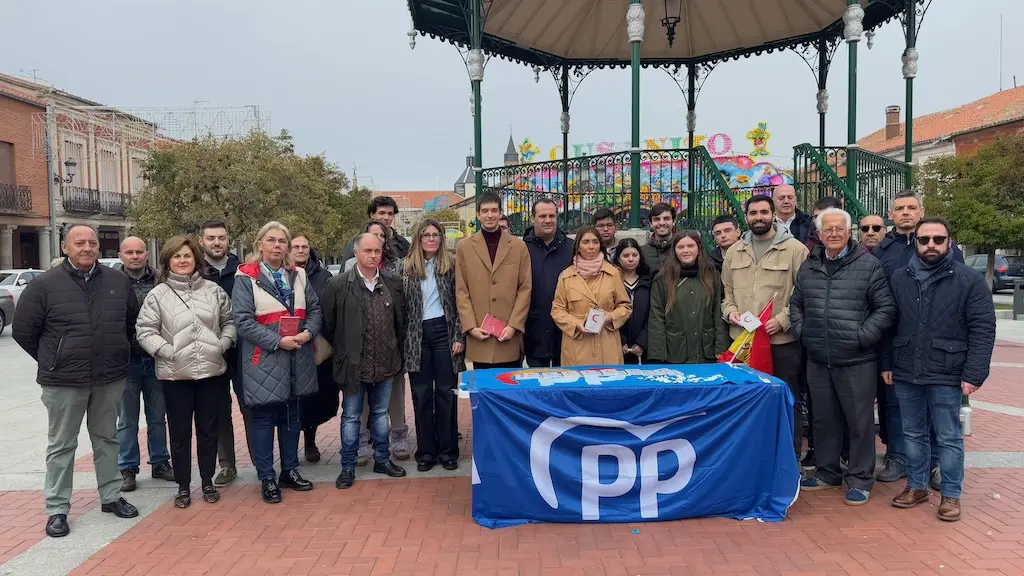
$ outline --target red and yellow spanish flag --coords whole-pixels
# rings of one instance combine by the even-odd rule
[[[765,325],[772,316],[773,303],[771,299],[759,316],[760,326],[753,332],[746,330],[737,338],[726,352],[719,356],[719,362],[728,363],[743,363],[758,371],[773,375],[773,367],[769,335],[766,331]]]

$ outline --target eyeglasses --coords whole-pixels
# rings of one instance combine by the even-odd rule
[[[869,230],[875,232],[880,232],[884,227],[880,225],[865,225],[860,227],[861,233],[867,233]]]
[[[601,229],[610,229],[615,227],[615,223],[609,223],[605,222],[607,223],[599,223],[595,225],[596,228]]]
[[[841,235],[846,233],[848,229],[844,227],[838,227],[836,228],[832,228],[826,229],[821,231],[821,234],[825,236],[836,236]]]
[[[442,236],[438,233],[434,232],[435,233],[424,233],[420,236],[424,239],[437,239],[441,237]]]
[[[948,238],[947,236],[939,235],[934,236],[918,236],[917,239],[918,244],[922,246],[927,246],[929,243],[933,243],[937,246],[941,246],[945,244]]]

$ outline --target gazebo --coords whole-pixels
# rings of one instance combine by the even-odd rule
[[[696,102],[703,82],[715,68],[732,60],[784,50],[798,51],[817,78],[816,97],[820,128],[817,143],[795,146],[792,178],[804,209],[823,196],[838,196],[855,218],[865,214],[886,214],[890,197],[909,187],[912,157],[913,81],[917,71],[916,35],[930,0],[702,0],[408,0],[413,26],[409,33],[411,47],[415,47],[417,33],[455,43],[463,53],[471,83],[474,124],[473,170],[476,194],[488,189],[500,193],[509,205],[524,208],[538,196],[554,197],[562,203],[567,225],[581,225],[596,208],[608,206],[634,229],[644,225],[646,209],[656,201],[674,201],[686,225],[707,230],[714,216],[732,211],[743,224],[741,201],[746,196],[771,189],[767,182],[741,186],[731,182],[706,147],[694,141],[697,118]],[[535,80],[545,71],[554,76],[561,100],[562,158],[486,169],[482,167],[481,90],[486,62],[494,56],[533,67]],[[906,156],[902,162],[856,149],[857,53],[862,38],[871,48],[876,27],[898,18],[907,41],[901,58],[906,86]],[[569,156],[570,105],[576,88],[591,70],[608,67],[629,68],[632,81],[632,121],[630,149],[589,156]],[[686,97],[688,140],[685,148],[644,147],[640,137],[640,72],[660,68],[671,75]],[[838,45],[845,41],[849,60],[848,130],[846,146],[827,146],[824,123],[828,108],[827,75]]]

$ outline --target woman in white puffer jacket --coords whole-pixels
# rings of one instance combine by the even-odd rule
[[[156,376],[163,386],[170,440],[171,456],[179,491],[174,500],[176,508],[187,508],[191,503],[190,497],[192,424],[194,418],[197,437],[197,454],[204,502],[213,503],[220,499],[213,482],[217,452],[218,408],[222,397],[229,393],[224,354],[236,341],[230,296],[214,282],[202,278],[201,273],[205,268],[201,249],[193,239],[177,236],[167,241],[160,254],[158,283],[150,292],[143,303],[137,321],[137,338],[141,346],[155,358]]]

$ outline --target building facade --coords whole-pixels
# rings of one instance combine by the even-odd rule
[[[33,152],[33,116],[46,111],[45,104],[28,94],[0,86],[0,269],[19,268],[40,268],[49,264],[50,246],[50,217],[47,173],[45,156]]]

